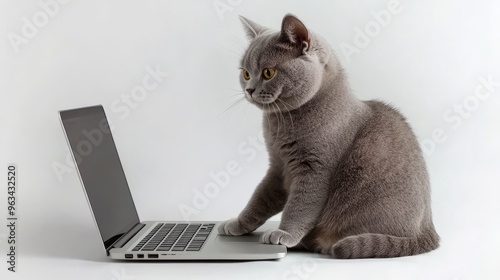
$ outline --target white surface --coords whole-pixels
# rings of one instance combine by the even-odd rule
[[[500,146],[500,86],[493,87],[493,92],[465,117],[447,111],[457,104],[471,101],[482,76],[500,81],[499,1],[400,1],[402,10],[363,47],[349,58],[342,53],[341,45],[353,44],[357,27],[363,29],[373,22],[372,13],[387,8],[389,1],[380,0],[362,4],[343,1],[135,1],[71,1],[60,8],[27,44],[20,45],[17,54],[8,37],[11,32],[21,34],[24,16],[29,19],[42,10],[37,1],[12,1],[0,1],[0,93],[0,166],[2,175],[8,162],[17,162],[19,170],[19,270],[18,274],[7,273],[4,261],[0,268],[1,279],[170,279],[186,278],[251,279],[499,279],[498,252],[500,248],[499,190]],[[237,15],[241,14],[260,23],[278,29],[284,13],[295,13],[311,29],[321,34],[332,44],[349,75],[352,87],[360,99],[385,99],[405,114],[423,144],[437,127],[447,135],[426,157],[432,181],[434,222],[442,238],[441,249],[426,255],[399,259],[342,261],[294,253],[277,262],[223,263],[123,263],[106,261],[82,190],[74,170],[57,177],[53,164],[66,164],[68,150],[57,116],[58,110],[102,103],[115,126],[114,135],[141,220],[182,219],[180,205],[193,206],[194,189],[201,190],[213,180],[209,173],[224,170],[229,162],[236,161],[241,169],[191,220],[223,220],[237,215],[264,174],[267,164],[266,152],[254,138],[260,135],[261,116],[259,111],[245,102],[227,111],[238,89],[238,59],[246,43]],[[169,74],[124,116],[122,96],[130,96],[134,87],[142,85],[148,69],[157,67]],[[219,16],[213,5],[221,3],[234,4]],[[0,192],[1,213],[6,213],[6,190]],[[4,257],[6,226],[0,226],[1,248]],[[301,274],[293,269],[302,266]]]

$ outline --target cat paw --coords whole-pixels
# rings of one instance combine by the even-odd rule
[[[241,224],[237,218],[234,218],[223,222],[219,225],[218,230],[220,235],[224,235],[237,236],[242,235],[248,233],[248,229],[247,231]]]
[[[272,244],[279,244],[284,245],[287,247],[293,247],[297,245],[300,241],[300,238],[297,238],[293,236],[289,233],[283,230],[279,229],[275,229],[273,230],[269,230],[262,235],[261,236],[260,241],[261,243]]]

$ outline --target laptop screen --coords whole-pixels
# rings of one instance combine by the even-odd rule
[[[106,250],[122,235],[139,222],[139,218],[126,180],[105,113],[102,106],[94,106],[79,109],[60,111],[61,120],[74,158],[77,164],[80,178],[82,182]]]

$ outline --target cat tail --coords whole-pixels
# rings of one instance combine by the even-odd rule
[[[388,235],[367,233],[353,236],[349,236],[342,239],[335,243],[329,251],[330,255],[340,259],[369,258],[384,258],[408,256],[415,255],[431,251],[439,247],[439,237],[435,231],[431,230],[432,231],[426,232],[415,238],[399,237]]]

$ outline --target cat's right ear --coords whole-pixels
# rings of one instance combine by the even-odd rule
[[[311,38],[309,33],[307,29],[303,23],[296,17],[290,14],[288,14],[283,18],[280,39],[281,41],[286,42],[294,46],[301,48],[303,55],[310,49],[311,42]]]
[[[248,39],[252,40],[258,35],[264,32],[267,28],[256,23],[240,15],[239,17],[243,25],[246,34]]]

